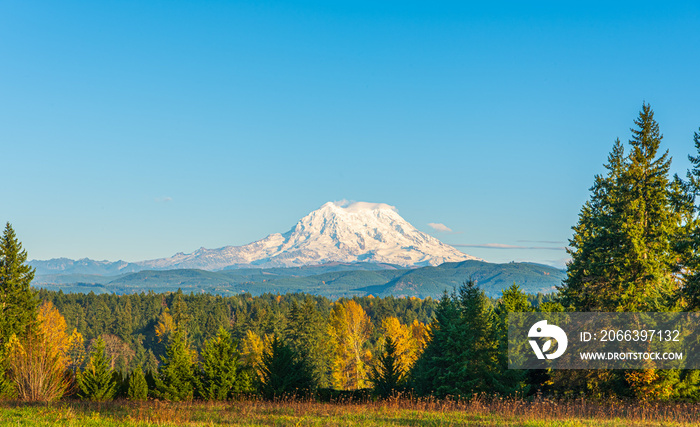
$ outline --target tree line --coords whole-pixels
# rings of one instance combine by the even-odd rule
[[[646,399],[700,399],[700,374],[696,370],[524,371],[507,369],[507,315],[511,312],[543,311],[692,311],[700,309],[700,207],[695,199],[700,191],[700,133],[694,133],[696,156],[689,156],[692,166],[684,177],[670,176],[671,157],[661,149],[662,136],[650,105],[643,104],[627,145],[615,140],[603,174],[595,176],[589,200],[582,206],[568,250],[572,259],[567,266],[567,277],[554,295],[527,295],[516,285],[504,290],[501,297],[492,301],[470,280],[441,299],[359,297],[335,300],[304,294],[223,297],[182,293],[117,295],[73,294],[30,290],[33,272],[26,264],[26,255],[8,223],[0,245],[0,339],[2,343],[2,393],[22,395],[35,384],[26,366],[53,366],[57,387],[74,388],[78,396],[98,400],[121,395],[136,398],[153,397],[172,400],[228,398],[254,392],[269,398],[293,395],[315,396],[343,393],[370,393],[382,397],[403,393],[419,396],[468,397],[478,393],[505,395],[543,393],[568,395],[625,396]]]

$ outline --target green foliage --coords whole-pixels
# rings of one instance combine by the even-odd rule
[[[309,395],[317,387],[310,364],[288,345],[275,336],[268,351],[263,352],[258,381],[258,391],[264,399],[272,399],[295,396]]]
[[[85,369],[77,374],[77,379],[79,391],[79,397],[95,401],[104,401],[112,399],[115,395],[117,391],[117,383],[114,378],[113,373],[105,354],[105,343],[103,339],[99,337],[95,342]]]
[[[215,272],[189,269],[162,271],[143,271],[112,277],[71,274],[42,274],[37,277],[47,289],[61,289],[65,292],[105,292],[122,294],[146,292],[152,290],[159,292],[175,292],[182,288],[186,300],[188,293],[210,293],[228,297],[237,295],[243,292],[251,292],[258,296],[266,293],[281,294],[300,292],[324,296],[330,298],[361,296],[387,297],[393,295],[439,298],[443,291],[459,286],[464,277],[474,277],[489,296],[494,297],[516,280],[528,293],[544,292],[559,284],[565,275],[562,270],[549,266],[524,262],[499,264],[470,260],[462,262],[410,269],[400,268],[370,270],[373,265],[368,263],[357,266],[334,266],[346,271],[333,271],[333,266],[315,266],[295,268],[249,269],[224,270]]]
[[[148,385],[144,373],[140,367],[133,371],[129,377],[128,385],[127,398],[130,400],[138,401],[139,400],[146,400],[148,395]]]
[[[36,319],[38,303],[39,301],[35,293],[30,287],[36,271],[26,264],[27,254],[18,240],[12,227],[8,221],[0,241],[0,356],[4,353],[5,345],[13,334],[20,336],[26,335],[28,328]]]
[[[322,315],[316,308],[313,298],[307,297],[301,305],[294,301],[287,317],[287,325],[285,329],[285,333],[292,349],[311,365],[314,377],[319,380],[322,387],[329,386],[331,382],[327,374],[330,369],[331,348],[328,344],[329,340],[325,320]]]
[[[700,310],[700,218],[697,214],[700,210],[700,206],[695,205],[697,197],[700,193],[700,129],[694,133],[694,144],[697,156],[688,155],[688,158],[692,165],[692,169],[687,172],[687,182],[682,183],[683,188],[688,192],[688,198],[684,201],[691,206],[690,210],[693,214],[677,237],[677,249],[682,255],[684,276],[686,280],[685,286],[678,292],[686,304],[685,310]]]
[[[523,386],[521,378],[508,371],[505,362],[505,355],[500,351],[501,345],[499,338],[499,321],[489,300],[473,281],[469,280],[459,288],[458,293],[451,296],[445,295],[440,301],[435,320],[431,326],[431,339],[422,355],[415,364],[412,373],[412,382],[416,392],[420,395],[434,394],[439,397],[452,396],[469,396],[479,392],[509,394],[521,391]]]
[[[157,397],[172,401],[189,401],[193,399],[195,387],[199,384],[195,374],[195,356],[190,349],[184,333],[178,330],[171,337],[166,354],[162,359],[162,364],[159,369],[155,382],[156,388],[155,393]]]
[[[11,379],[9,378],[7,373],[8,369],[8,362],[5,356],[0,352],[0,398],[11,398],[16,396],[16,392],[15,387]]]
[[[232,393],[243,391],[239,379],[239,355],[228,331],[221,326],[216,336],[205,342],[202,352],[202,388],[200,393],[202,397],[208,400],[225,400],[229,398]]]
[[[681,189],[670,181],[668,177],[671,160],[667,152],[657,156],[662,137],[650,106],[644,104],[633,129],[629,155],[625,155],[624,146],[617,140],[608,158],[607,175],[595,177],[591,198],[582,208],[568,250],[573,258],[567,269],[567,276],[561,289],[563,305],[581,311],[666,311],[674,308],[671,298],[679,285],[673,273],[679,254],[675,250],[674,237],[688,214],[687,207],[677,202]]]
[[[394,396],[404,390],[406,385],[406,372],[402,369],[398,360],[398,354],[396,345],[390,337],[385,339],[384,352],[378,357],[378,361],[372,368],[370,375],[370,380],[373,384],[373,394],[381,398],[388,398]]]

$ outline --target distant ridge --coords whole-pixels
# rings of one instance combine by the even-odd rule
[[[502,290],[515,283],[528,293],[552,293],[565,276],[565,271],[548,266],[530,263],[496,264],[473,260],[468,261],[416,268],[401,268],[396,266],[373,264],[348,264],[336,263],[314,266],[261,269],[233,269],[214,272],[197,269],[159,270],[150,270],[110,277],[103,277],[101,282],[70,281],[80,276],[39,276],[33,285],[40,287],[67,292],[105,292],[121,294],[152,291],[165,292],[181,289],[185,292],[204,292],[226,296],[246,292],[256,295],[268,292],[275,293],[303,292],[332,298],[373,295],[379,297],[392,295],[398,297],[438,298],[446,291],[450,292],[470,277],[491,297],[499,296]]]

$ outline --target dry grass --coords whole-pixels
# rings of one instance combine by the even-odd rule
[[[14,402],[0,402],[0,424],[7,425],[135,425],[190,425],[197,426],[220,425],[251,425],[372,426],[397,425],[422,426],[472,425],[477,426],[619,426],[638,425],[642,426],[697,425],[700,420],[700,405],[688,403],[644,403],[615,401],[563,400],[541,399],[535,400],[475,398],[469,401],[458,402],[428,399],[413,400],[399,399],[380,402],[347,402],[325,403],[312,401],[290,400],[275,402],[252,400],[232,402],[206,402],[172,403],[158,401],[138,402],[121,401],[102,403],[67,401],[51,405],[31,405]]]

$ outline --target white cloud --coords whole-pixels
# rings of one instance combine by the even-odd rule
[[[398,212],[397,207],[382,203],[373,203],[365,202],[349,201],[344,199],[342,200],[333,202],[336,206],[342,208],[348,212],[357,212],[367,210],[375,210],[386,209]]]
[[[445,225],[441,223],[428,223],[427,225],[434,229],[434,230],[442,232],[452,232],[452,230],[450,228]]]
[[[160,203],[165,203],[170,202],[173,200],[172,197],[166,196],[164,197],[159,197],[154,199],[155,202]]]

